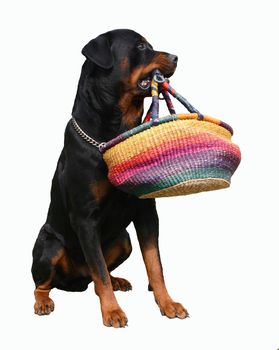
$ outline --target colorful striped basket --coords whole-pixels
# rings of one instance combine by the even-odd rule
[[[231,142],[232,129],[229,125],[211,117],[202,115],[184,98],[175,91],[156,71],[152,83],[152,92],[153,100],[151,108],[143,124],[120,135],[116,138],[106,143],[103,149],[103,156],[109,170],[108,176],[111,183],[123,191],[134,195],[140,198],[149,198],[175,196],[220,189],[230,186],[230,180],[240,161],[240,152],[239,147]],[[158,119],[158,82],[164,90],[163,94],[169,108],[171,115]],[[168,91],[184,104],[191,113],[187,114],[176,114],[169,97]]]

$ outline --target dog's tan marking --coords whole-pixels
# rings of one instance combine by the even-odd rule
[[[119,102],[119,107],[122,112],[122,123],[131,128],[137,126],[140,122],[140,118],[143,112],[143,98],[138,97],[138,89],[137,84],[141,77],[147,75],[157,68],[165,72],[172,70],[173,65],[170,61],[165,53],[158,53],[148,65],[141,65],[135,68],[132,72],[128,78],[123,81],[123,94]],[[137,100],[134,99],[137,95]]]
[[[127,56],[123,58],[120,65],[121,69],[122,72],[124,73],[128,70],[129,66],[129,60]]]
[[[134,69],[129,78],[129,84],[133,86],[137,84],[138,81],[141,77],[146,75],[150,73],[155,69],[159,69],[163,72],[167,72],[173,68],[173,62],[172,64],[165,53],[158,53],[154,58],[148,65],[141,65]]]
[[[105,284],[97,275],[91,275],[95,285],[95,293],[99,296],[100,300],[103,323],[106,326],[112,326],[116,328],[122,327],[126,326],[128,321],[126,315],[120,307],[115,297],[110,276],[108,274]]]
[[[101,179],[103,180],[94,181],[90,186],[91,193],[93,194],[95,201],[96,199],[97,204],[100,204],[105,197],[109,192],[112,187],[112,186],[108,180],[106,179]]]
[[[34,292],[35,299],[34,310],[35,314],[42,315],[47,315],[54,311],[54,304],[53,300],[49,298],[49,294],[51,289],[51,281],[53,277],[53,272],[50,277],[49,280],[38,286],[36,288]]]
[[[119,102],[119,106],[122,112],[122,123],[131,128],[135,127],[136,125],[140,123],[140,117],[142,116],[143,110],[143,98],[141,101],[137,101],[137,103],[133,102],[134,97],[134,93],[126,92],[122,97]]]
[[[187,318],[188,314],[187,310],[179,303],[174,302],[168,293],[165,283],[157,245],[155,242],[152,242],[142,248],[142,252],[148,276],[149,280],[149,290],[153,290],[155,299],[159,307],[162,314],[170,318],[178,317],[179,318]]]
[[[52,256],[51,262],[54,267],[56,266],[60,266],[65,274],[69,273],[72,268],[70,260],[68,257],[64,248],[63,248],[58,251],[58,252],[53,258]]]

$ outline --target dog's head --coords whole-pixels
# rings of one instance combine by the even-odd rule
[[[91,65],[94,78],[99,83],[93,88],[100,89],[100,94],[105,94],[106,96],[103,100],[104,108],[109,108],[110,99],[115,108],[116,104],[122,115],[121,119],[122,130],[133,127],[139,123],[143,112],[143,98],[151,95],[151,73],[154,69],[158,68],[166,77],[170,77],[174,72],[176,68],[178,57],[165,52],[155,51],[145,38],[131,30],[122,29],[111,31],[101,35],[91,41],[83,48],[82,53]],[[98,96],[100,102],[103,96]]]

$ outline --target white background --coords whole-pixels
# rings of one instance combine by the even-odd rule
[[[193,350],[209,349],[220,350],[275,350],[279,347],[278,170],[278,60],[278,12],[275,1],[104,1],[10,1],[1,2],[1,138],[1,278],[1,349],[25,348],[32,349],[94,349],[101,348],[126,349],[179,348]],[[85,293],[70,293],[54,290],[52,296],[56,304],[56,311],[46,318],[33,315],[33,283],[30,272],[32,247],[39,230],[45,219],[48,206],[50,185],[57,159],[62,148],[64,128],[70,116],[83,59],[80,51],[87,42],[101,33],[116,28],[131,28],[145,36],[158,49],[179,55],[178,69],[172,80],[172,85],[203,112],[230,123],[235,129],[234,141],[241,146],[243,161],[233,178],[230,189],[185,197],[157,200],[161,233],[160,245],[166,280],[171,296],[188,308],[191,318],[184,320],[162,318],[151,294],[147,292],[147,281],[133,227],[130,227],[134,250],[130,259],[118,269],[116,274],[128,278],[135,288],[129,293],[117,293],[118,301],[129,317],[129,328],[117,330],[102,326],[99,303],[91,284]]]

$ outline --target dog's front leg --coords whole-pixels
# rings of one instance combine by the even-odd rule
[[[74,226],[80,242],[83,252],[91,274],[92,279],[95,285],[95,293],[99,296],[104,326],[112,326],[116,328],[125,327],[128,321],[126,316],[118,304],[118,303],[113,292],[111,281],[105,260],[102,251],[99,237],[98,226],[96,222],[92,219],[87,217],[88,218],[74,220]]]
[[[152,290],[154,294],[155,300],[159,307],[162,314],[170,318],[178,317],[179,318],[186,318],[188,314],[187,310],[179,303],[174,302],[169,295],[165,284],[160,256],[158,243],[159,229],[159,222],[154,200],[141,200],[138,204],[137,213],[133,219],[145,265],[149,281],[149,290]]]

